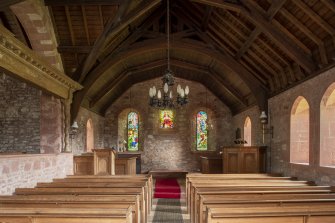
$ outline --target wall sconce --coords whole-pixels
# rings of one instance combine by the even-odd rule
[[[262,111],[260,117],[259,116],[260,120],[260,121],[262,125],[262,133],[263,145],[265,141],[265,134],[270,134],[271,136],[272,139],[273,137],[273,126],[268,127],[270,128],[265,128],[265,126],[268,122],[268,118],[265,112],[266,111]]]
[[[69,132],[71,139],[75,136],[73,135],[76,135],[78,131],[79,126],[78,125],[77,121],[74,121],[70,129],[70,132]]]

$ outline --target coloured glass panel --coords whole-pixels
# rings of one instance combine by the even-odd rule
[[[197,129],[196,133],[197,137],[197,150],[198,150],[202,151],[207,150],[208,134],[208,130],[207,121],[208,117],[206,112],[202,111],[198,112],[196,120]]]
[[[139,125],[138,117],[137,113],[133,112],[130,112],[128,115],[128,150],[131,151],[137,151],[138,149],[138,139],[139,131],[138,133]]]
[[[160,112],[160,128],[166,129],[170,129],[174,127],[174,115],[173,111],[169,110],[163,110],[161,111]]]

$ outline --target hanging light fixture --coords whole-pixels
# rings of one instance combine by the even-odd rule
[[[154,86],[149,89],[149,95],[150,99],[149,104],[150,106],[162,109],[167,108],[172,108],[177,107],[174,103],[173,98],[172,89],[168,89],[174,85],[174,77],[172,72],[170,68],[170,13],[169,0],[167,0],[167,68],[162,78],[163,86],[163,91],[162,91]],[[186,105],[188,102],[189,88],[187,85],[184,90],[178,83],[177,90],[177,98],[176,102],[177,106],[180,106]]]

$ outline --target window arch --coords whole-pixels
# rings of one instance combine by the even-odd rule
[[[244,139],[247,143],[243,145],[247,146],[251,146],[251,129],[252,125],[251,120],[249,116],[247,116],[244,123]]]
[[[94,148],[94,137],[93,124],[91,119],[89,119],[87,120],[86,129],[86,151],[91,153]]]
[[[320,105],[320,166],[328,166],[335,167],[335,82],[329,86],[322,98]]]
[[[127,141],[128,151],[138,151],[138,145],[139,127],[139,121],[138,114],[135,112],[131,112],[128,114],[127,121],[127,125],[128,139]]]
[[[299,96],[295,101],[293,105],[291,110],[290,135],[290,162],[292,163],[309,164],[309,125],[310,127],[309,120],[309,105],[307,101],[304,97]]]
[[[206,151],[208,148],[208,124],[207,126],[208,117],[207,113],[203,111],[201,111],[197,113],[196,120],[196,149],[200,151]]]

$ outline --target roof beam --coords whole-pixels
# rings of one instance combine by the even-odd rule
[[[333,0],[321,0],[326,6],[334,12],[335,12],[335,4]]]
[[[233,11],[240,13],[243,9],[243,7],[239,4],[238,4],[236,0],[236,3],[225,2],[227,1],[223,0],[190,0],[191,2],[195,2],[207,5],[209,5],[214,7],[223,8],[228,10]]]
[[[63,45],[59,46],[58,47],[57,49],[59,53],[78,53],[87,54],[91,51],[92,47],[93,46],[61,46]]]
[[[298,48],[287,38],[280,32],[274,28],[272,24],[265,18],[261,14],[252,4],[249,0],[240,0],[249,10],[241,6],[238,7],[240,10],[241,15],[245,16],[258,27],[268,36],[281,48],[284,50],[287,55],[288,55],[294,60],[308,72],[310,73],[316,69],[315,63],[310,56],[305,54]],[[226,4],[223,0],[219,1],[220,0],[196,0],[199,2],[206,4],[215,6],[221,8],[227,9]]]
[[[120,8],[117,15],[114,19],[107,23],[105,28],[101,35],[97,39],[92,50],[86,59],[84,64],[80,70],[80,75],[79,82],[83,81],[86,75],[92,67],[98,58],[103,47],[107,44],[106,42],[111,38],[121,31],[134,21],[153,8],[159,4],[161,0],[153,0],[148,2],[150,3],[143,4],[138,8],[137,8],[125,16],[123,15],[131,1],[132,0],[126,0]]]
[[[244,53],[249,49],[252,44],[261,33],[262,32],[260,28],[258,27],[256,27],[252,32],[248,39],[247,39],[239,50],[236,55],[236,59],[239,60],[240,60]],[[271,21],[276,14],[282,7],[285,4],[286,0],[274,0],[268,11],[266,16],[269,22],[270,21]]]
[[[123,3],[125,1],[123,0],[44,0],[46,6],[55,6],[74,5],[119,5]],[[12,0],[10,1],[15,1],[13,0]],[[17,1],[19,0],[15,0]]]
[[[10,6],[21,2],[25,0],[1,0],[0,3],[0,11],[3,11],[8,10],[9,5]]]
[[[69,32],[70,32],[71,42],[74,47],[76,44],[75,38],[72,26],[72,22],[71,17],[68,6],[65,6],[65,10],[66,18],[68,26]]]
[[[268,36],[280,47],[284,50],[284,52],[288,55],[294,60],[308,72],[310,73],[317,69],[316,68],[315,64],[311,57],[307,55],[297,48],[292,42],[276,29],[274,28],[272,24],[265,19],[261,14],[249,1],[245,0],[241,0],[249,9],[251,11],[244,10],[243,14],[264,32]]]
[[[207,6],[206,9],[205,16],[204,14],[204,19],[202,21],[201,27],[202,31],[206,32],[205,31],[207,30],[209,21],[211,17],[213,11],[213,7],[211,6]]]

